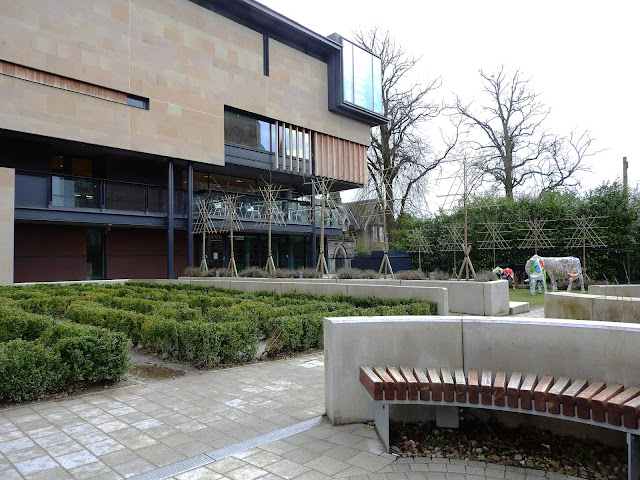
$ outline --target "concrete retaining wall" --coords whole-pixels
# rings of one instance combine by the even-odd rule
[[[619,285],[590,285],[588,288],[588,294],[627,297],[640,297],[640,285],[636,284],[623,284]]]
[[[326,318],[324,323],[326,412],[332,422],[337,424],[365,421],[373,419],[372,403],[358,382],[358,365],[383,365],[434,366],[438,367],[491,369],[494,373],[499,370],[531,372],[541,374],[566,375],[571,377],[622,383],[627,386],[640,384],[640,348],[640,325],[587,321],[514,319],[439,316],[435,317],[372,317]]]
[[[340,294],[358,297],[403,298],[409,298],[426,301],[434,301],[437,305],[439,315],[449,315],[449,307],[448,292],[446,288],[438,287],[402,287],[398,285],[357,283],[338,283],[334,280],[304,280],[288,281],[291,279],[250,279],[242,278],[238,279],[206,277],[204,278],[180,278],[181,282],[195,285],[210,286],[248,291],[270,291],[278,293],[306,293],[318,295],[335,295]]]
[[[264,279],[242,278],[237,279],[209,277],[180,277],[180,281],[198,284],[212,280],[216,281],[210,285],[220,285],[224,288],[236,288],[229,282],[255,282],[267,284],[284,282],[298,285],[304,283],[316,284],[367,285],[374,287],[386,286],[384,288],[377,288],[367,295],[389,297],[388,293],[395,290],[387,290],[387,286],[421,288],[444,288],[448,290],[448,310],[439,310],[439,314],[457,313],[486,316],[496,316],[509,315],[509,295],[508,284],[506,280],[498,280],[489,282],[461,281],[405,280],[379,279]],[[402,294],[399,298],[424,298],[411,294]],[[278,291],[264,286],[263,290]],[[343,289],[340,293],[352,295]],[[305,290],[305,294],[315,292]],[[320,289],[317,294],[324,294]]]
[[[566,292],[545,293],[545,317],[552,318],[591,320],[615,322],[640,323],[640,298],[584,294],[573,294]]]

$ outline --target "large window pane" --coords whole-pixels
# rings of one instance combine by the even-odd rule
[[[353,92],[353,45],[348,42],[344,42],[343,47],[343,78],[344,98],[345,102],[354,103]]]
[[[260,150],[272,152],[271,140],[272,136],[270,123],[246,116],[235,112],[225,111],[225,122],[224,126],[225,136],[225,142],[236,144]]]

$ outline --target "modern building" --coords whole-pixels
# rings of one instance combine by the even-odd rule
[[[332,178],[334,191],[361,186],[366,180],[366,156],[371,127],[387,121],[382,114],[380,59],[335,34],[325,38],[253,0],[0,0],[0,283],[115,278],[172,278],[181,275],[186,266],[200,264],[202,236],[193,233],[198,217],[197,198],[222,199],[225,194],[238,194],[236,214],[243,230],[235,232],[235,258],[239,268],[264,264],[267,255],[265,214],[260,188],[270,184],[280,188],[276,204],[282,221],[273,225],[273,255],[277,266],[294,268],[315,265],[318,233],[313,178]],[[225,232],[206,236],[205,252],[210,266],[227,266],[230,242]],[[228,214],[220,201],[209,214],[214,225],[220,226]],[[342,226],[329,214],[325,220],[327,234],[339,234]]]

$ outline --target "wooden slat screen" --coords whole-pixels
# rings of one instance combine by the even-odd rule
[[[275,160],[274,165],[276,169],[283,171],[297,173],[304,175],[311,175],[311,162],[310,158],[311,152],[311,131],[306,129],[282,122],[275,121],[275,126],[277,134],[277,141],[274,149],[275,155]]]
[[[28,81],[65,90],[83,94],[90,96],[123,104],[127,104],[127,94],[122,92],[50,73],[0,60],[0,73],[9,76]]]
[[[322,176],[359,184],[366,184],[366,176],[367,147],[359,144],[320,133],[315,133],[315,175]]]

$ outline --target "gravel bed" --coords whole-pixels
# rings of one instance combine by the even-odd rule
[[[618,448],[605,445],[596,441],[554,434],[549,431],[526,426],[510,429],[494,421],[485,422],[466,418],[460,421],[460,429],[448,429],[436,428],[432,422],[391,422],[390,429],[391,452],[401,456],[465,459],[510,466],[529,468],[592,479],[623,480],[627,478],[627,453],[625,448]]]

